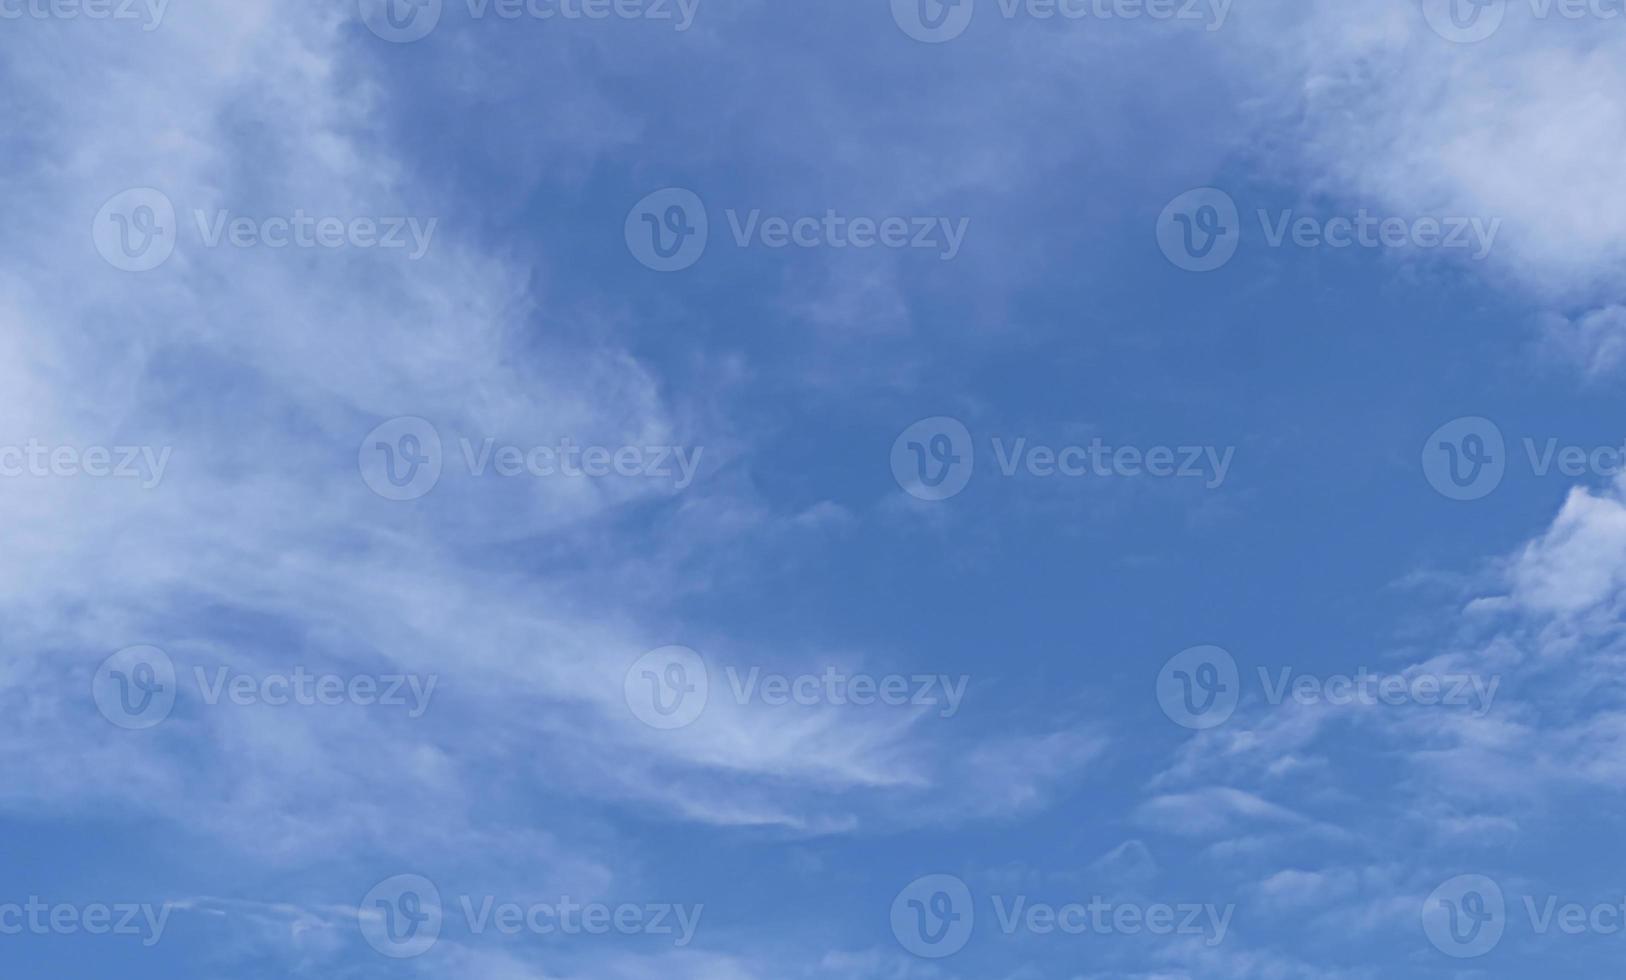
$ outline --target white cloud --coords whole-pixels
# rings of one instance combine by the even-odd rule
[[[665,538],[621,542],[613,525],[627,504],[667,502],[649,481],[480,481],[448,475],[432,495],[404,506],[375,498],[356,475],[356,445],[381,418],[412,413],[435,421],[453,454],[458,434],[544,444],[694,444],[697,418],[717,445],[740,441],[706,409],[672,402],[649,367],[610,343],[557,328],[521,263],[474,240],[459,201],[412,174],[387,144],[383,91],[344,11],[251,0],[174,10],[162,30],[132,41],[69,26],[7,43],[17,77],[6,99],[47,120],[2,181],[12,202],[0,297],[0,442],[147,443],[173,447],[173,464],[155,491],[94,480],[6,481],[1,573],[8,624],[0,700],[31,709],[7,714],[6,735],[33,750],[3,792],[17,806],[130,806],[204,830],[273,862],[314,864],[351,847],[414,855],[450,841],[508,849],[595,888],[607,865],[524,829],[525,793],[562,792],[657,805],[686,820],[838,833],[876,815],[899,822],[924,798],[935,820],[1035,806],[1094,753],[1090,737],[1066,735],[935,747],[912,713],[771,710],[719,703],[690,731],[664,735],[638,725],[622,699],[623,674],[636,656],[683,629],[637,599],[692,587],[646,553],[747,541],[764,528],[783,534],[798,518],[770,513],[738,486],[693,489]],[[150,739],[125,738],[88,710],[89,673],[102,656],[137,642],[165,647],[183,669],[227,663],[248,671],[398,669],[444,675],[435,708],[418,723],[351,712],[200,710],[192,699]],[[168,264],[138,276],[106,265],[92,248],[90,221],[107,197],[135,185],[160,188],[189,227],[193,211],[439,217],[439,233],[421,261],[353,250],[203,248],[188,231]],[[534,558],[567,537],[596,555],[569,573],[536,572]],[[823,505],[801,515],[800,525],[840,524],[840,509]],[[774,659],[825,663],[821,650],[792,649]],[[953,779],[950,763],[968,757],[973,777]]]
[[[1626,581],[1626,505],[1615,495],[1598,496],[1581,487],[1571,491],[1549,530],[1532,542],[1514,559],[1509,574],[1512,598],[1524,609],[1537,614],[1575,614],[1615,600],[1621,584]]]

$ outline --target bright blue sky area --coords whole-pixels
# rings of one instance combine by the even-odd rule
[[[8,196],[0,446],[166,446],[173,460],[156,486],[56,473],[6,475],[9,619],[0,683],[15,767],[0,798],[0,931],[8,902],[172,904],[161,941],[32,930],[0,937],[0,961],[18,976],[644,978],[1285,978],[1606,976],[1619,959],[1620,930],[1539,928],[1526,908],[1626,901],[1614,848],[1622,765],[1619,616],[1626,573],[1626,505],[1610,471],[1533,474],[1523,442],[1619,448],[1626,202],[1613,172],[1625,146],[1620,20],[1490,4],[1505,23],[1484,41],[1452,40],[1436,0],[1363,9],[1237,0],[1221,26],[1150,18],[1041,20],[980,0],[963,35],[923,44],[887,3],[700,3],[693,24],[480,17],[453,0],[421,40],[388,40],[376,5],[173,0],[157,25],[54,15],[5,21]],[[705,906],[694,940],[471,931],[458,900]],[[508,445],[702,448],[692,484],[647,476],[471,476],[459,439]],[[730,219],[752,212],[965,222],[957,251],[737,246]],[[193,214],[266,217],[435,218],[423,257],[382,249],[207,245]],[[1223,479],[1000,474],[993,439],[1049,446],[1196,447],[1232,455]],[[344,677],[435,676],[430,706],[209,704],[194,671],[277,678],[298,669]],[[1381,218],[1497,221],[1487,256],[1456,248],[1271,246],[1257,212],[1326,221],[1363,210]],[[958,710],[734,699],[735,672],[965,678]],[[1224,909],[1224,936],[1003,933],[995,900]],[[1258,678],[1286,669],[1320,680],[1356,673],[1495,682],[1488,706],[1272,704]],[[1236,256],[1210,272],[1187,271],[1159,246],[1164,207],[1201,187],[1222,188],[1239,212]],[[670,187],[697,194],[710,227],[703,255],[677,272],[647,268],[626,229],[648,196]],[[1449,500],[1424,471],[1442,425],[1487,417],[1504,438],[1505,477],[1475,500]],[[1202,731],[1177,723],[1159,678],[1174,656],[1205,644],[1224,648],[1240,670],[1230,715]],[[894,474],[894,445],[919,419],[962,424],[976,468],[963,490],[939,501]],[[175,707],[130,727],[112,700],[137,663],[108,656],[142,644],[162,650]],[[376,909],[409,916],[426,897],[387,890],[405,874],[432,881],[447,917],[431,947],[401,959]],[[132,272],[105,237],[163,198],[180,237],[156,268]],[[685,678],[672,645],[698,652],[710,683],[705,711],[670,729],[639,685]],[[964,942],[923,940],[942,910],[976,916]],[[427,441],[434,487],[389,480]],[[1506,912],[1468,928],[1495,891]]]

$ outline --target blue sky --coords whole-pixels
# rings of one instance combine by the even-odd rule
[[[1386,0],[1375,5],[884,0],[801,5],[735,0],[54,3],[0,2],[0,155],[10,211],[0,283],[0,490],[8,510],[0,692],[11,767],[0,791],[0,958],[14,973],[217,978],[484,976],[495,980],[1496,977],[1613,975],[1626,927],[1626,882],[1613,861],[1625,757],[1625,312],[1624,15],[1610,4]]]

